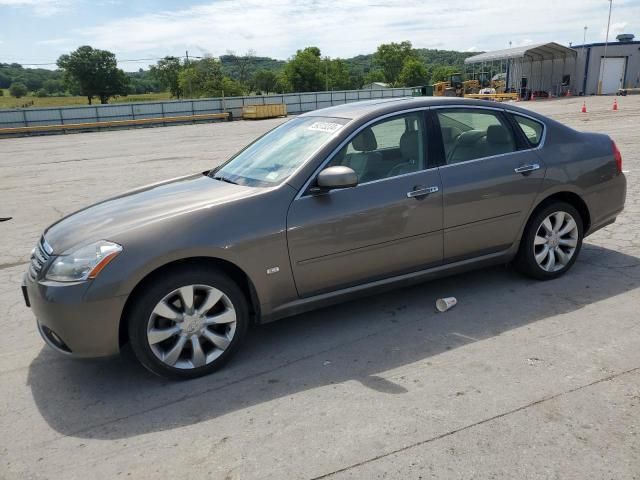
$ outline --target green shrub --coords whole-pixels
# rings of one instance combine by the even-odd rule
[[[27,95],[28,91],[27,86],[23,83],[19,82],[15,82],[13,83],[12,83],[9,89],[10,95],[16,98],[20,98]]]

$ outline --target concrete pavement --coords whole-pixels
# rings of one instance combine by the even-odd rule
[[[640,475],[640,175],[640,97],[618,98],[620,111],[610,111],[613,98],[587,98],[590,114],[579,114],[582,98],[522,103],[580,129],[612,134],[622,152],[629,185],[626,210],[616,223],[588,238],[575,268],[562,279],[543,283],[525,279],[506,266],[478,271],[332,307],[253,329],[244,348],[230,365],[215,375],[194,381],[173,383],[153,377],[135,363],[129,354],[109,360],[76,361],[60,357],[45,346],[36,332],[32,311],[24,307],[18,286],[31,248],[46,225],[82,206],[133,187],[211,167],[256,136],[282,121],[240,122],[0,140],[0,217],[13,216],[0,229],[0,478],[70,479],[157,478],[275,479],[290,478],[438,478],[590,478],[639,479]],[[445,314],[434,313],[435,298],[456,295],[459,305]]]

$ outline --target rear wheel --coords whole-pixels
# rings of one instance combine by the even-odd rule
[[[583,239],[583,223],[579,212],[570,204],[563,202],[553,202],[537,211],[530,219],[525,229],[515,264],[520,271],[527,275],[540,280],[547,280],[559,277],[568,271],[576,260],[581,248]]]
[[[237,349],[247,329],[249,317],[246,298],[236,284],[221,272],[203,268],[175,269],[158,278],[140,295],[130,312],[128,324],[130,342],[137,359],[148,369],[158,375],[170,378],[193,378],[213,372],[225,363]]]

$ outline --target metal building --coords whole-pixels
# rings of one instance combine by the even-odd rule
[[[540,44],[530,45],[484,53],[465,59],[466,75],[471,78],[480,78],[488,73],[492,75],[503,73],[506,82],[505,91],[510,92],[520,93],[521,98],[528,98],[533,91],[537,96],[546,96],[550,94],[556,96],[564,95],[571,86],[572,78],[576,69],[577,50],[552,42]]]
[[[617,35],[617,40],[609,43],[596,43],[567,47],[554,42],[513,48],[484,53],[465,59],[466,76],[471,79],[504,77],[506,81],[505,91],[518,93],[522,99],[528,99],[533,91],[536,96],[563,96],[569,91],[575,95],[614,94],[621,89],[640,88],[640,41],[633,41],[635,35],[627,34]]]
[[[605,47],[605,43],[595,43],[571,47],[577,52],[576,71],[575,76],[576,80],[573,84],[573,93],[589,95],[598,94],[612,94],[623,88],[640,88],[640,41],[633,41],[634,36],[629,34],[618,35],[616,42],[610,42]],[[605,49],[606,47],[606,61],[605,58]]]

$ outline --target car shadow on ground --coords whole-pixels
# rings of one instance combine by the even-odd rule
[[[356,380],[366,387],[391,395],[402,395],[406,388],[378,376],[389,370],[423,360],[451,349],[488,338],[551,316],[567,313],[640,287],[640,258],[585,243],[581,257],[569,274],[551,282],[538,282],[521,277],[509,267],[497,267],[447,278],[355,301],[254,328],[240,352],[226,368],[208,377],[184,382],[165,381],[145,371],[127,354],[113,359],[82,361],[63,358],[44,347],[29,367],[28,382],[40,413],[52,428],[65,436],[112,439],[171,429],[210,419],[309,389]],[[455,295],[460,303],[452,310],[440,315],[433,310],[436,297]]]

